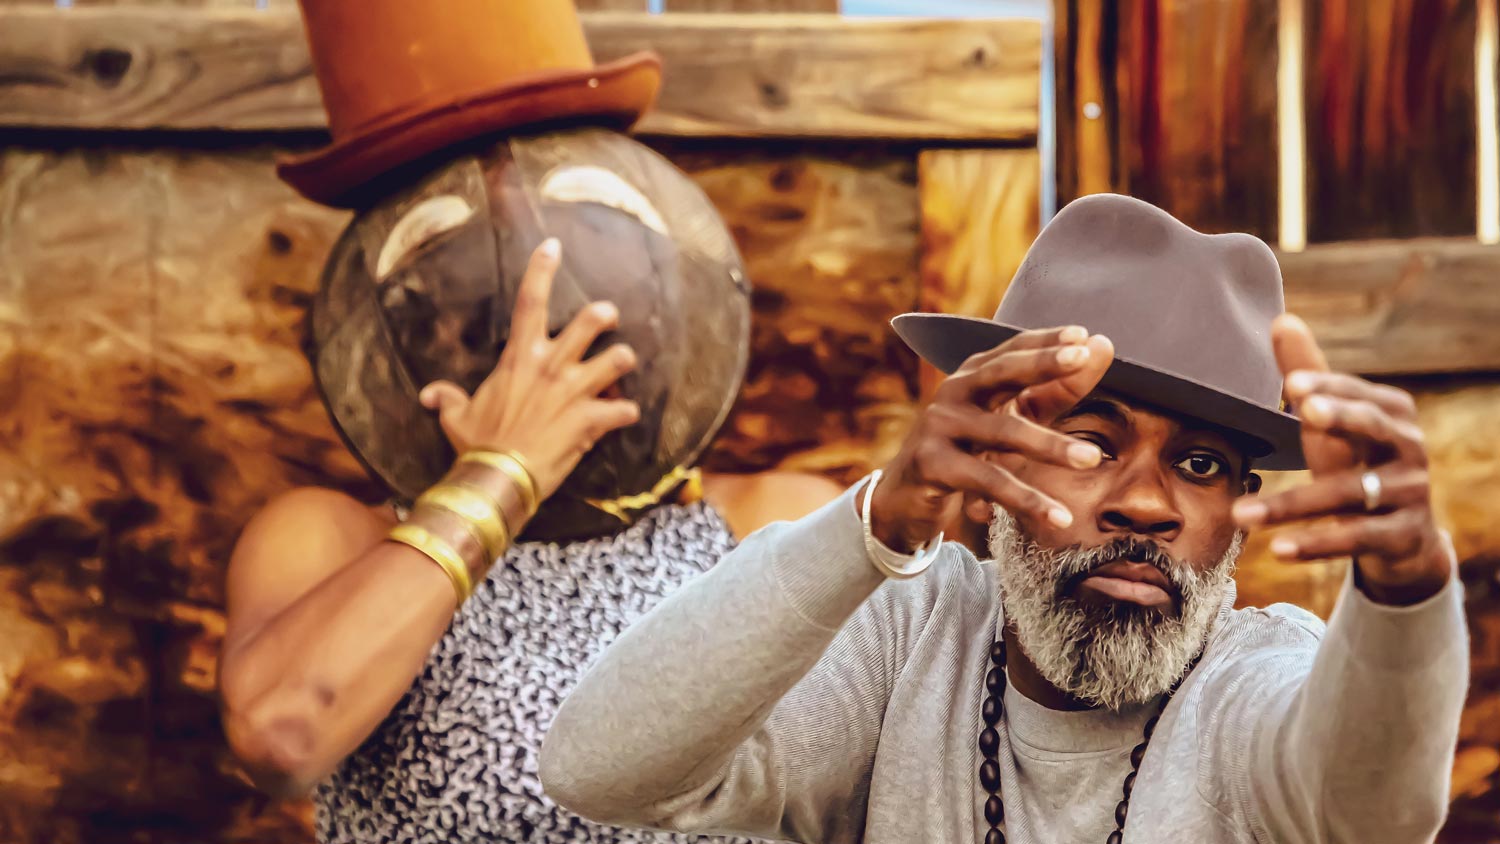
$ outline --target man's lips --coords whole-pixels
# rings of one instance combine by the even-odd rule
[[[1077,589],[1083,592],[1093,592],[1109,599],[1134,603],[1146,606],[1159,606],[1172,607],[1174,600],[1174,589],[1163,573],[1152,564],[1120,561],[1110,563],[1093,570],[1077,584]]]

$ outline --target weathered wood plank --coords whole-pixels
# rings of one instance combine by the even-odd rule
[[[1285,278],[1287,308],[1307,318],[1327,351],[1334,367],[1366,374],[1389,375],[1500,369],[1500,297],[1495,279],[1500,278],[1500,247],[1484,246],[1471,239],[1416,239],[1329,244],[1279,256]]]
[[[1156,0],[1054,0],[1059,203],[1104,190],[1130,194],[1162,206],[1193,226],[1210,231],[1247,230],[1274,241],[1277,221],[1276,128],[1277,0],[1218,0],[1214,2],[1161,3]]]
[[[1039,228],[1040,156],[1035,148],[1007,150],[923,150],[917,158],[921,215],[920,310],[991,318]],[[921,371],[922,394],[927,395],[940,379],[937,370],[925,365]]]
[[[1308,236],[1314,242],[1377,238],[1474,235],[1476,222],[1475,0],[1381,0],[1377,2],[1325,2],[1310,0],[1304,3],[1305,109],[1307,120]]]
[[[645,48],[661,52],[668,70],[658,106],[639,126],[643,134],[697,136],[913,138],[1029,142],[1036,136],[1041,25],[1034,21],[858,20],[822,15],[643,15],[627,13],[584,13],[595,57],[603,61]],[[0,126],[90,129],[308,130],[324,128],[325,122],[296,11],[216,9],[185,15],[168,9],[121,7],[63,10],[17,7],[0,9]]]
[[[0,149],[0,387],[0,498],[0,808],[0,840],[69,843],[115,841],[121,825],[164,842],[311,841],[304,802],[259,809],[252,790],[229,775],[234,766],[218,732],[211,663],[222,638],[223,569],[234,537],[269,496],[309,482],[369,495],[369,484],[330,426],[298,346],[301,325],[330,245],[349,216],[303,200],[273,176],[274,149],[244,147],[225,151]],[[912,161],[904,151],[866,148],[846,161],[789,148],[692,142],[668,153],[713,197],[740,244],[756,289],[751,370],[742,395],[708,460],[720,469],[747,471],[781,465],[815,469],[851,481],[890,456],[914,405],[914,361],[887,328],[888,319],[916,305],[917,202]],[[7,341],[3,328],[25,328],[24,343]]]

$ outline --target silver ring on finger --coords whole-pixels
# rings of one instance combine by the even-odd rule
[[[1380,477],[1373,469],[1363,473],[1360,477],[1360,483],[1364,498],[1364,507],[1367,512],[1375,511],[1380,507],[1382,492],[1382,483]]]

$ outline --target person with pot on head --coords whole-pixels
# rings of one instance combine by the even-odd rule
[[[1453,548],[1433,519],[1423,442],[1409,394],[1329,370],[1306,324],[1283,312],[1282,277],[1271,249],[1248,234],[1203,235],[1137,199],[1100,194],[1072,202],[1040,233],[991,321],[928,314],[899,317],[895,329],[914,350],[948,374],[893,462],[811,516],[762,530],[632,626],[585,675],[562,707],[543,746],[541,775],[550,796],[599,821],[699,832],[728,830],[804,842],[1138,842],[1431,842],[1443,822],[1468,670],[1467,637]],[[1232,572],[1247,531],[1286,526],[1269,547],[1285,561],[1354,557],[1329,624],[1294,606],[1235,610]],[[987,563],[938,532],[960,509],[991,524]],[[1309,468],[1312,481],[1276,495],[1260,495],[1257,471]]]
[[[314,794],[320,842],[448,840],[567,842],[680,840],[590,825],[545,799],[536,771],[541,737],[563,695],[603,644],[682,581],[704,571],[763,520],[803,516],[839,492],[826,480],[789,474],[699,479],[692,465],[719,427],[743,377],[748,351],[749,288],[734,243],[705,196],[669,162],[618,132],[651,104],[660,80],[659,61],[648,53],[594,66],[574,8],[564,0],[452,0],[439,5],[371,0],[359,3],[307,2],[302,11],[335,142],[280,166],[281,176],[308,198],[358,212],[332,251],[310,316],[308,353],[319,392],[347,445],[393,495],[376,506],[328,489],[295,489],[266,505],[236,544],[227,577],[228,625],[219,671],[226,738],[254,781],[273,795]]]

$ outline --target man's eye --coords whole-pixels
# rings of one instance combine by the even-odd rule
[[[1206,454],[1194,454],[1180,460],[1175,466],[1193,478],[1199,480],[1205,480],[1215,478],[1227,472],[1227,467],[1222,459]]]

